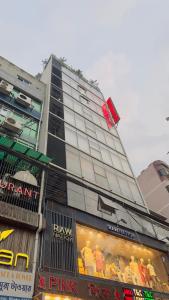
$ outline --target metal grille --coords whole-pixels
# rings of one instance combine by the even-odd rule
[[[59,213],[47,210],[46,213],[47,226],[44,234],[43,255],[42,253],[43,261],[43,268],[46,270],[58,270],[73,273],[75,272],[75,239],[74,234],[75,230],[75,226],[72,218],[68,216],[63,215]],[[54,224],[58,227],[58,231],[57,235],[54,229]],[[69,238],[71,234],[72,238]]]
[[[8,154],[4,152],[0,152],[0,201],[2,201],[20,207],[36,212],[38,211],[39,198],[40,186],[39,188],[40,180],[40,170],[36,167],[25,161],[18,158],[18,157]],[[29,174],[34,176],[35,180],[37,180],[37,186],[26,182],[28,178],[26,176],[27,173],[25,173],[25,178],[21,176],[19,181],[18,175],[20,171],[29,171]],[[22,175],[24,173],[20,173]]]

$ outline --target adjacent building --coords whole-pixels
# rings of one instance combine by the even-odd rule
[[[102,299],[133,299],[138,298],[155,299],[167,299],[169,291],[168,277],[169,273],[168,246],[165,241],[168,236],[168,223],[157,214],[152,214],[145,202],[133,173],[117,130],[114,126],[108,126],[102,110],[105,100],[103,94],[93,81],[88,81],[79,70],[75,70],[64,63],[62,59],[58,59],[55,55],[51,55],[39,79],[31,75],[4,59],[0,58],[0,210],[1,231],[0,236],[0,299],[6,300],[37,299],[47,300]]]
[[[169,219],[169,167],[165,162],[158,160],[153,162],[144,170],[141,173],[138,177],[138,182],[141,190],[149,208],[150,209],[155,212],[160,214],[165,217],[163,218]]]
[[[31,75],[16,66],[0,56],[0,225],[0,299],[6,300],[10,299],[32,299],[34,291],[34,284],[39,233],[43,226],[41,207],[42,196],[41,185],[43,174],[44,165],[48,162],[48,158],[41,152],[40,143],[41,135],[42,109],[45,98],[46,88],[45,84],[41,82]]]

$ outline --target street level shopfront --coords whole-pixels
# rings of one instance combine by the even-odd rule
[[[1,224],[0,225],[1,230],[0,235],[0,298],[1,300],[25,299],[32,299],[33,292],[34,288],[34,277],[32,272],[33,264],[34,245],[35,239],[35,234],[31,231],[18,228],[11,225]]]
[[[35,300],[74,300],[87,299],[96,300],[100,299],[111,300],[140,300],[147,299],[145,300],[162,299],[169,299],[166,293],[158,293],[149,289],[145,289],[140,287],[135,286],[135,287],[125,285],[119,285],[114,282],[110,282],[97,280],[85,279],[69,277],[51,273],[47,273],[43,272],[37,274],[36,290],[37,295],[32,298]]]
[[[45,213],[46,221],[46,228],[44,232],[41,259],[41,268],[42,272],[37,275],[35,294],[41,299],[58,300],[69,299],[124,299],[128,300],[137,298],[154,299],[169,299],[169,286],[168,282],[169,266],[168,258],[165,243],[160,242],[148,236],[141,235],[133,231],[80,212],[57,205],[56,209],[47,209]]]

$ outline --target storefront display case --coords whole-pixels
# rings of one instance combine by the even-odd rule
[[[149,288],[158,291],[165,292],[169,292],[168,272],[166,262],[168,259],[166,254],[160,251],[132,241],[96,230],[83,225],[77,224],[76,228],[77,234],[78,267],[79,274],[97,277],[130,284]]]

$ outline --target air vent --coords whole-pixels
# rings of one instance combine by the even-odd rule
[[[10,117],[6,118],[2,125],[3,128],[12,132],[19,134],[21,132],[22,128],[21,124],[17,121],[14,119]]]
[[[0,83],[0,91],[4,93],[5,94],[9,95],[12,91],[13,89],[13,85],[9,84],[7,81],[3,80],[1,80]]]
[[[32,99],[27,96],[21,93],[20,92],[17,96],[16,101],[18,104],[22,105],[22,106],[27,108],[31,106],[31,102],[33,102],[30,100]]]

